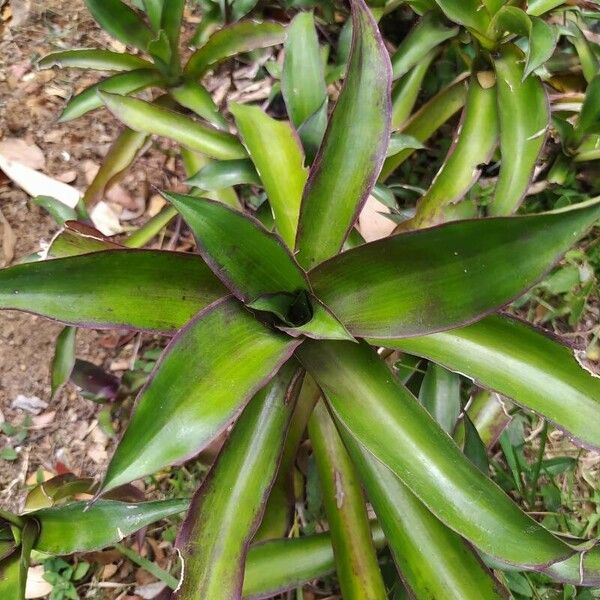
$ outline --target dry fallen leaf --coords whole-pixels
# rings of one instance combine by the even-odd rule
[[[6,138],[0,142],[0,155],[7,160],[17,162],[33,169],[38,170],[42,170],[45,165],[45,158],[41,149],[35,144],[26,142],[25,140],[18,138]]]
[[[16,236],[8,221],[4,216],[0,209],[0,222],[2,225],[2,237],[3,267],[8,265],[13,261],[16,242]]]
[[[53,586],[43,579],[44,569],[43,564],[28,568],[25,595],[26,600],[45,597],[52,592]]]

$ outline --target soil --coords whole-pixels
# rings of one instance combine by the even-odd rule
[[[81,0],[45,0],[41,2],[13,2],[0,8],[0,28],[6,18],[0,39],[0,140],[22,140],[28,147],[41,150],[44,173],[84,190],[89,174],[99,164],[119,129],[118,124],[104,111],[97,111],[73,122],[59,124],[57,118],[66,99],[97,80],[98,74],[74,69],[40,71],[34,66],[37,59],[50,51],[72,47],[103,47],[115,49],[114,44],[94,23]],[[27,482],[31,482],[39,468],[52,475],[65,468],[81,476],[98,476],[105,466],[111,442],[98,426],[96,416],[100,406],[83,398],[73,384],[67,384],[54,399],[50,399],[50,366],[61,325],[29,314],[4,311],[0,313],[0,419],[18,427],[27,417],[33,422],[26,439],[15,448],[19,456],[15,461],[0,460],[0,507],[15,510],[22,506]],[[1,256],[0,265],[5,266],[39,250],[59,228],[47,214],[32,203],[28,195],[0,172],[0,210],[8,225],[0,228],[1,246],[7,242],[14,257]],[[134,212],[144,208],[150,185],[165,186],[164,154],[152,151],[140,162],[140,168],[125,179],[117,197],[123,208]],[[77,356],[107,369],[127,363],[133,347],[131,343],[122,348],[114,348],[114,333],[79,330],[77,337]],[[19,395],[38,398],[48,405],[37,415],[11,405]],[[0,434],[0,449],[8,443],[6,436]]]

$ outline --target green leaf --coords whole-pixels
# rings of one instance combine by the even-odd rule
[[[283,43],[285,36],[285,30],[283,26],[277,23],[267,21],[263,22],[243,21],[223,28],[214,33],[203,46],[194,52],[185,67],[185,75],[189,77],[199,79],[221,62],[237,54],[251,51],[260,48],[264,48]]]
[[[453,373],[438,365],[430,363],[428,367],[419,392],[419,400],[444,431],[451,435],[454,430],[461,409],[460,386],[460,378],[457,374]]]
[[[286,30],[285,51],[281,83],[282,94],[286,104],[288,114],[296,130],[327,101],[327,91],[325,83],[324,71],[313,14],[309,12],[300,12],[294,18]]]
[[[404,125],[411,114],[417,101],[423,81],[432,62],[436,56],[436,51],[434,50],[425,55],[411,70],[395,82],[392,92],[392,129],[395,130]],[[388,156],[390,156],[390,150],[388,147]]]
[[[13,448],[9,446],[5,446],[4,448],[0,449],[0,459],[7,461],[12,461],[17,460],[18,456],[17,452]]]
[[[575,133],[579,141],[595,127],[599,124],[600,118],[600,75],[596,75],[592,80],[587,87],[584,101],[582,105],[578,120],[575,129]]]
[[[75,363],[75,352],[76,328],[72,327],[65,327],[58,336],[51,368],[51,395],[53,397],[61,386],[68,381],[71,372]]]
[[[360,484],[351,461],[333,422],[325,406],[322,401],[317,403],[308,424],[308,429],[318,470],[321,487],[323,491],[323,502],[332,539],[338,579],[343,597],[348,598],[363,598],[373,600],[386,598],[385,588],[372,542],[365,502]]]
[[[41,207],[51,215],[58,225],[63,225],[66,220],[73,220],[77,218],[76,212],[74,209],[53,197],[40,195],[32,199],[33,203]]]
[[[298,391],[300,369],[296,360],[290,360],[270,384],[251,400],[237,421],[216,462],[195,495],[189,512],[179,534],[177,545],[181,550],[187,574],[178,595],[181,600],[193,600],[204,598],[214,600],[240,598],[248,547],[260,523],[270,489],[275,478]]]
[[[197,122],[177,112],[137,99],[103,92],[98,92],[107,107],[119,120],[135,131],[162,136],[172,139],[189,149],[203,153],[210,157],[225,160],[237,159],[246,157],[246,152],[235,136],[231,134]]]
[[[297,356],[322,389],[335,418],[342,428],[378,460],[388,467],[441,521],[491,556],[527,568],[543,566],[571,556],[572,550],[524,513],[517,505],[465,458],[450,437],[446,435],[408,390],[394,380],[384,362],[365,344],[307,340],[297,351]]]
[[[116,543],[125,537],[159,520],[185,511],[189,503],[188,499],[179,499],[145,502],[134,504],[100,499],[91,504],[81,501],[43,509],[29,513],[27,517],[33,517],[40,524],[40,532],[34,547],[37,551],[58,555],[64,555],[103,549]]]
[[[477,31],[482,34],[486,32],[491,18],[479,0],[435,0],[437,4],[451,21]]]
[[[205,119],[215,127],[224,131],[228,131],[228,125],[226,120],[219,111],[210,94],[205,87],[195,81],[186,79],[180,85],[170,88],[169,92],[172,97],[182,106],[189,109],[201,117]]]
[[[299,342],[271,331],[254,318],[237,300],[227,297],[201,312],[174,337],[137,399],[136,407],[128,427],[109,464],[102,488],[103,492],[151,473],[196,454],[222,432],[241,411],[249,399],[272,377],[279,367],[291,354]]]
[[[157,32],[160,28],[162,20],[162,16],[163,6],[166,0],[143,0],[144,9],[147,15],[153,30]]]
[[[563,4],[565,4],[566,0],[529,0],[527,3],[527,11],[529,14],[539,16]]]
[[[353,36],[352,48],[344,85],[330,119],[325,137],[313,164],[302,200],[296,244],[299,263],[307,269],[337,253],[340,249],[379,174],[389,140],[391,116],[390,96],[391,72],[389,57],[376,24],[363,0],[352,0]]]
[[[487,454],[487,449],[482,440],[477,429],[473,423],[468,413],[464,413],[461,420],[464,430],[464,442],[462,449],[464,454],[481,472],[487,475],[489,471],[489,462]]]
[[[523,75],[523,80],[527,77],[551,58],[558,42],[558,31],[556,27],[549,25],[544,21],[537,17],[531,17],[531,29],[529,35],[529,46],[527,54],[527,60]]]
[[[83,479],[77,478],[73,473],[66,473],[64,474],[55,476],[48,480],[36,486],[28,492],[25,503],[23,512],[28,513],[35,510],[48,507],[53,506],[61,500],[75,496],[76,494],[91,493],[96,482],[91,478]]]
[[[148,140],[148,135],[125,127],[112,144],[93,180],[87,188],[82,199],[85,206],[90,206],[102,199],[107,189],[121,179],[125,174],[130,166],[139,155]]]
[[[310,166],[315,158],[321,144],[327,128],[328,110],[328,100],[326,99],[319,108],[300,125],[297,131],[303,146],[305,153],[305,163]]]
[[[330,308],[353,336],[360,337],[394,338],[420,335],[459,326],[480,318],[516,298],[540,279],[558,258],[600,218],[600,197],[568,209],[536,215],[452,222],[441,226],[394,236],[351,249],[321,265],[308,273],[315,295]],[[519,257],[519,261],[507,260],[507,256]]]
[[[307,582],[318,579],[335,571],[335,563],[330,534],[326,532],[315,535],[274,540],[254,545],[250,548],[244,576],[243,596],[245,600],[257,600],[274,596],[278,593],[293,589]],[[371,529],[375,546],[380,549],[385,542],[381,529],[372,523]]]
[[[461,537],[443,524],[431,513],[389,469],[379,462],[346,433],[344,439],[386,536],[391,551],[404,583],[409,587],[413,598],[459,598],[463,600],[496,600],[507,597],[507,593],[489,571],[481,563],[479,558]]]
[[[70,50],[53,52],[43,57],[38,63],[38,67],[42,69],[50,68],[56,66],[62,68],[71,67],[69,68],[91,69],[107,71],[130,71],[136,69],[151,69],[154,65],[140,57],[126,53],[121,53],[100,49],[74,49]]]
[[[0,595],[4,598],[18,600],[24,600],[25,581],[22,576],[21,559],[20,552],[17,550],[9,556],[3,559],[0,563]]]
[[[500,124],[500,147],[502,160],[494,198],[489,207],[490,214],[495,215],[510,214],[517,209],[528,188],[539,155],[544,144],[546,133],[549,123],[549,110],[547,98],[541,80],[533,74],[524,79],[523,53],[515,46],[507,43],[499,51],[499,55],[494,61],[497,79],[499,120]]]
[[[239,160],[218,161],[210,162],[191,177],[186,180],[187,184],[194,186],[202,190],[211,191],[223,189],[234,185],[247,184],[260,185],[261,181],[252,162],[247,159],[237,159]]]
[[[498,115],[495,87],[483,88],[476,77],[471,77],[468,94],[459,129],[443,165],[435,176],[429,190],[418,200],[415,217],[400,226],[401,230],[432,225],[445,221],[448,217],[444,213],[446,208],[462,199],[479,177],[481,164],[489,160],[497,144],[498,134]]]
[[[231,104],[230,108],[243,141],[246,146],[265,189],[274,216],[277,229],[285,243],[291,248],[294,243],[302,195],[308,172],[303,166],[304,160],[303,153],[298,139],[287,122],[276,121],[258,107],[238,104]]]
[[[400,349],[435,361],[455,371],[461,372],[474,379],[483,386],[494,390],[512,399],[519,404],[537,412],[568,432],[575,440],[585,444],[600,447],[600,381],[581,367],[570,349],[526,324],[516,320],[498,316],[490,316],[470,326],[428,336],[401,340],[386,340],[385,345]]]
[[[179,51],[180,36],[185,3],[185,0],[168,0],[167,4],[164,8],[161,15],[161,28],[164,32],[169,43],[171,57],[170,70],[176,72],[180,72]]]
[[[198,251],[213,271],[233,293],[236,297],[246,303],[251,302],[264,295],[279,293],[297,294],[300,290],[309,290],[306,276],[297,264],[290,252],[278,237],[268,231],[257,221],[251,217],[215,201],[172,193],[164,193],[165,197],[175,206],[191,228],[197,241]]]
[[[387,156],[392,156],[406,149],[422,149],[426,147],[423,144],[413,136],[401,133],[395,133],[390,136],[390,141],[387,152]]]
[[[153,69],[138,69],[131,71],[114,75],[86,89],[69,100],[59,118],[59,122],[63,123],[79,117],[102,106],[104,101],[98,92],[102,91],[125,95],[145,89],[152,86],[161,86],[164,82],[162,76],[159,72]]]
[[[465,77],[461,76],[441,91],[420,108],[401,128],[402,133],[413,137],[423,143],[430,137],[465,104],[467,93],[467,86],[465,82]],[[379,181],[383,182],[407,159],[414,153],[414,149],[407,149],[386,159],[382,168]]]
[[[225,295],[227,291],[198,256],[169,252],[134,250],[107,251],[61,259],[24,264],[0,270],[0,308],[8,308],[30,312],[73,325],[95,328],[129,328],[169,333],[177,330],[198,311]]]
[[[483,444],[485,448],[490,448],[495,444],[502,433],[510,423],[512,418],[506,407],[507,402],[499,397],[496,393],[485,390],[480,390],[470,399],[468,408],[466,412],[469,421],[474,428],[479,438],[479,442],[467,433],[465,425],[466,421],[460,420],[453,435],[454,439],[467,455],[467,444],[474,442]]]
[[[145,51],[154,37],[153,32],[146,26],[138,13],[119,0],[85,0],[85,4],[93,17],[103,29],[113,37],[127,45],[133,46]]]
[[[111,241],[97,230],[92,227],[78,221],[68,221],[58,235],[55,236],[47,250],[47,258],[61,258],[74,256],[101,251],[117,249],[122,249],[123,247]]]
[[[435,48],[443,42],[457,35],[460,28],[448,26],[444,18],[436,11],[430,11],[421,17],[417,23],[400,44],[391,59],[394,80],[400,78],[416,65]]]

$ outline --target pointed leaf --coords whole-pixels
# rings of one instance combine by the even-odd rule
[[[75,354],[76,328],[72,327],[65,327],[60,333],[57,339],[51,369],[51,394],[53,398],[56,392],[63,384],[67,382],[75,363]]]
[[[197,122],[179,113],[136,99],[103,92],[98,92],[107,107],[119,120],[135,131],[167,137],[176,141],[191,150],[195,150],[213,158],[228,160],[247,157],[244,149],[235,136],[231,134]]]
[[[220,29],[211,36],[208,41],[191,56],[185,68],[185,75],[191,78],[199,79],[221,62],[237,54],[254,50],[260,48],[264,48],[283,43],[285,36],[285,30],[283,26],[277,23],[265,21],[261,23],[250,21],[242,21]]]
[[[92,69],[107,71],[130,71],[136,69],[149,69],[153,68],[153,64],[133,54],[115,52],[102,49],[74,49],[70,50],[53,52],[43,57],[38,63],[38,67],[42,69],[50,68],[56,66],[62,68],[71,67],[69,68]]]
[[[86,190],[82,200],[86,206],[90,206],[102,199],[107,189],[121,179],[142,150],[148,138],[147,134],[139,132],[126,128],[118,136],[111,146],[94,178]]]
[[[303,146],[305,154],[305,163],[310,166],[315,158],[324,137],[327,128],[328,110],[328,100],[326,99],[319,108],[298,127],[297,131]]]
[[[222,189],[235,185],[244,184],[260,185],[261,181],[252,162],[247,159],[241,159],[237,160],[219,161],[210,162],[191,177],[185,181],[188,184],[194,186],[202,190],[211,191]]]
[[[391,471],[372,456],[349,435],[345,434],[344,439],[386,536],[389,546],[404,583],[409,587],[414,598],[459,598],[463,600],[496,600],[509,598],[509,594],[482,564],[479,558],[462,538],[438,520]]]
[[[40,195],[35,197],[32,199],[33,203],[45,209],[52,217],[58,225],[63,225],[66,221],[76,219],[77,215],[75,209],[74,209],[53,197]]]
[[[257,321],[238,301],[228,297],[203,310],[173,338],[138,397],[130,423],[109,464],[102,488],[103,492],[154,472],[166,466],[193,456],[223,431],[241,411],[247,402],[276,372],[279,367],[291,354],[299,342],[287,336],[276,334]]]
[[[66,221],[62,230],[52,240],[47,250],[46,257],[48,259],[69,257],[101,251],[117,249],[123,249],[123,247],[115,243],[94,228],[78,221]]]
[[[485,552],[496,558],[527,568],[534,568],[565,559],[572,554],[572,550],[522,511],[504,492],[467,460],[449,436],[442,431],[434,420],[405,387],[395,381],[384,362],[365,344],[308,340],[297,350],[297,356],[322,389],[335,418],[341,427],[377,459],[394,472],[428,508],[439,519]]]
[[[146,50],[154,37],[153,32],[146,26],[138,13],[119,0],[85,0],[85,4],[94,18],[102,28],[113,37],[125,44],[139,48],[141,50]]]
[[[474,379],[486,388],[492,389],[541,414],[560,427],[565,428],[570,436],[580,443],[600,447],[600,381],[580,366],[571,350],[521,321],[499,316],[491,316],[470,326],[428,336],[394,341],[390,343],[386,340],[385,345],[401,349],[427,358]]]
[[[260,523],[270,489],[274,481],[298,390],[300,368],[296,360],[291,360],[270,383],[250,401],[237,421],[226,443],[209,473],[195,495],[176,544],[181,550],[187,572],[177,596],[178,600],[194,600],[204,598],[228,600],[241,597],[245,561],[249,545]]]
[[[440,44],[458,34],[459,28],[449,26],[443,17],[436,11],[430,11],[421,17],[417,23],[400,44],[391,59],[394,80],[400,78],[419,62],[432,50]]]
[[[479,0],[435,0],[437,4],[451,21],[477,31],[483,34],[486,32],[490,19],[488,12]]]
[[[597,75],[589,84],[586,90],[585,99],[583,103],[577,124],[575,128],[575,133],[580,141],[586,133],[590,132],[593,128],[599,124],[600,120],[600,75]]]
[[[353,0],[351,4],[353,24],[353,44],[344,85],[331,117],[325,137],[313,164],[303,197],[296,243],[299,263],[306,268],[313,266],[335,254],[339,251],[379,174],[389,140],[391,116],[390,96],[391,72],[389,57],[375,22],[363,0]]]
[[[307,172],[303,165],[304,161],[303,153],[298,139],[287,122],[276,121],[258,107],[234,104],[229,107],[234,117],[242,139],[246,146],[265,189],[274,216],[277,229],[285,243],[291,248],[294,244],[302,194],[307,177]]]
[[[323,497],[323,502],[332,539],[338,579],[343,597],[374,600],[386,598],[385,588],[372,542],[365,502],[360,483],[348,454],[324,403],[318,402],[308,423],[308,429],[318,470]]]
[[[503,46],[499,52],[499,57],[494,60],[498,93],[498,105],[500,129],[500,147],[502,160],[494,198],[489,207],[490,214],[495,215],[510,214],[517,209],[528,188],[540,152],[543,147],[549,122],[549,111],[547,98],[541,80],[532,74],[523,81],[524,71],[523,54],[516,46],[509,44]]]
[[[579,204],[574,208],[531,216],[461,221],[395,236],[360,246],[331,259],[310,272],[309,277],[316,296],[327,305],[355,337],[406,337],[447,329],[476,320],[514,299],[539,280],[560,256],[600,218],[600,198]],[[519,261],[507,260],[507,256],[519,257]]]
[[[297,129],[322,106],[327,99],[327,91],[325,83],[324,71],[313,14],[309,12],[300,12],[294,18],[286,30],[285,51],[281,83],[282,94],[285,101],[289,117],[291,121]]]
[[[524,80],[527,77],[552,57],[558,41],[558,29],[537,17],[531,17],[531,29],[529,35],[529,46],[527,54],[527,61],[523,75]]]
[[[73,325],[96,328],[129,328],[170,333],[178,329],[198,311],[226,294],[226,290],[198,256],[169,252],[134,250],[107,251],[44,262],[28,263],[0,270],[0,308],[8,308],[30,312]]]
[[[178,499],[132,504],[100,499],[90,506],[89,503],[81,501],[43,509],[28,513],[28,517],[34,517],[40,525],[40,533],[33,548],[41,552],[61,555],[98,550],[113,545],[129,535],[159,520],[185,511],[190,503],[187,499]]]
[[[219,111],[210,94],[201,84],[191,80],[184,80],[180,85],[170,88],[169,93],[180,105],[191,110],[198,115],[205,119],[215,127],[224,131],[228,131],[228,125],[226,120]]]
[[[251,217],[215,201],[172,193],[163,194],[177,209],[187,222],[196,237],[198,249],[205,261],[236,297],[245,302],[251,302],[261,296],[282,292],[294,294],[302,290],[309,290],[306,276],[297,264],[291,254],[278,237],[268,231],[257,221]]]
[[[59,122],[68,122],[102,106],[104,102],[98,92],[103,91],[126,95],[153,86],[160,86],[164,82],[161,74],[153,69],[138,69],[131,71],[111,76],[94,85],[89,87],[69,100],[59,117]]]
[[[448,219],[443,211],[450,205],[459,201],[477,180],[481,172],[480,166],[488,161],[497,144],[498,134],[498,116],[495,87],[483,88],[476,77],[471,77],[466,103],[458,131],[444,163],[434,178],[430,187],[424,196],[418,200],[415,218],[400,225],[401,230],[437,224]]]

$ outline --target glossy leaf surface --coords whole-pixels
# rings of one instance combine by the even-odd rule
[[[291,248],[294,244],[303,190],[307,179],[307,171],[304,166],[304,155],[298,139],[288,123],[273,119],[258,107],[233,104],[229,107],[235,119],[242,139],[254,164],[265,189],[275,220],[277,229],[285,243]]]
[[[466,600],[476,600],[508,598],[508,594],[462,538],[439,521],[389,469],[373,457],[349,435],[344,435],[344,440],[366,488],[368,497],[374,508],[403,581],[410,589],[414,598],[422,599],[435,598],[458,598]]]
[[[114,75],[94,85],[87,88],[82,92],[70,99],[60,116],[59,122],[64,122],[72,120],[102,106],[104,102],[98,92],[102,91],[126,95],[153,86],[163,84],[163,79],[159,72],[152,69],[138,69],[124,73]]]
[[[146,26],[138,13],[119,0],[85,0],[85,4],[94,18],[103,29],[113,37],[125,44],[139,48],[141,50],[146,50],[154,37],[153,32]]]
[[[477,0],[435,0],[437,4],[451,21],[464,25],[466,27],[471,28],[481,33],[485,33],[489,24],[490,17],[484,6]]]
[[[294,18],[286,30],[286,40],[284,44],[285,55],[282,72],[281,87],[290,120],[297,129],[322,106],[327,99],[327,91],[325,83],[324,71],[313,14],[309,12],[300,12]]]
[[[499,58],[494,60],[498,93],[498,108],[500,128],[500,147],[502,160],[494,197],[489,207],[490,214],[495,215],[509,214],[517,209],[528,188],[540,152],[543,147],[549,122],[549,111],[547,99],[541,80],[533,74],[522,81],[524,73],[523,54],[515,45],[504,45],[501,50]]]
[[[460,385],[460,377],[455,373],[451,372],[436,364],[430,363],[427,368],[419,393],[419,400],[444,431],[451,435],[461,410]]]
[[[115,52],[109,50],[99,49],[74,49],[69,50],[53,52],[45,56],[38,62],[38,66],[43,69],[57,66],[61,68],[71,67],[69,68],[94,69],[108,71],[128,71],[136,69],[151,68],[153,67],[152,63],[132,54]]]
[[[65,327],[57,337],[54,355],[51,368],[51,394],[53,398],[58,389],[68,380],[75,363],[75,350],[76,328],[72,327]]]
[[[244,569],[248,547],[260,522],[270,489],[273,483],[283,448],[288,425],[294,408],[299,364],[293,359],[280,372],[273,381],[250,401],[237,421],[229,438],[208,475],[196,493],[176,544],[181,550],[188,575],[176,596],[179,600],[193,600],[201,598],[229,600],[241,597]]]
[[[286,336],[275,333],[256,320],[238,301],[228,297],[212,305],[200,313],[174,337],[139,395],[130,423],[111,460],[102,486],[105,491],[152,473],[166,466],[193,456],[220,434],[241,411],[248,400],[271,378],[278,368],[292,353],[298,342]]]
[[[490,555],[525,568],[533,568],[566,559],[572,554],[571,549],[528,516],[494,483],[469,462],[454,443],[405,387],[395,381],[386,365],[368,345],[343,342],[307,341],[297,350],[297,356],[324,391],[337,423],[375,458],[391,469],[440,520]]]
[[[466,100],[467,86],[463,76],[442,90],[419,109],[401,128],[401,132],[411,136],[423,143],[430,137],[447,121],[462,108]],[[387,158],[383,165],[379,180],[384,181],[393,173],[395,169],[414,153],[415,149],[407,149],[397,154]]]
[[[235,185],[242,184],[249,184],[260,185],[261,181],[252,162],[247,159],[237,159],[239,160],[219,161],[210,162],[186,181],[190,185],[192,185],[202,190],[211,191],[222,189]]]
[[[40,523],[40,532],[34,546],[36,550],[57,555],[63,555],[102,549],[116,543],[125,537],[159,520],[185,511],[189,504],[188,499],[144,502],[135,504],[100,499],[90,506],[87,502],[79,501],[64,505],[41,509],[28,514]]]
[[[220,29],[211,36],[208,41],[191,56],[185,68],[185,75],[194,78],[200,78],[208,71],[224,60],[240,53],[247,52],[260,48],[264,48],[283,43],[285,36],[285,30],[283,26],[277,23],[265,21],[260,23],[251,21],[243,21]]]
[[[278,593],[293,589],[307,582],[333,572],[335,568],[334,556],[329,532],[304,537],[274,540],[254,545],[250,548],[244,578],[243,597],[247,600],[255,600],[272,597]],[[372,523],[371,529],[375,546],[380,549],[385,542],[381,529]]]
[[[135,131],[162,136],[175,140],[187,148],[203,153],[210,157],[225,160],[237,159],[247,157],[244,149],[235,137],[231,134],[197,122],[179,113],[137,99],[101,92],[102,99],[109,110],[122,122]]]
[[[293,294],[309,288],[306,277],[280,239],[268,231],[256,220],[218,202],[174,193],[164,193],[165,197],[174,205],[187,222],[196,237],[198,249],[205,261],[236,297],[245,302],[251,302],[261,296],[283,292]]]
[[[226,120],[219,111],[209,92],[200,83],[190,80],[184,80],[180,85],[170,88],[169,92],[174,99],[182,106],[191,110],[198,115],[206,120],[214,126],[228,132],[228,125]]]
[[[353,335],[360,337],[406,337],[442,330],[472,322],[512,300],[536,282],[564,252],[600,218],[600,199],[583,202],[571,209],[531,216],[461,221],[390,237],[349,250],[314,269],[309,275],[315,294],[330,308]],[[519,261],[511,260],[518,255]]]
[[[447,25],[437,11],[432,11],[425,14],[402,41],[391,59],[394,80],[400,78],[425,57],[434,48],[446,40],[457,35],[459,28]]]
[[[332,539],[338,579],[344,598],[368,600],[386,599],[385,588],[372,542],[365,502],[360,483],[351,460],[324,403],[320,401],[316,405],[308,424],[308,429],[323,495],[323,502]]]
[[[199,257],[180,253],[134,250],[117,250],[100,252],[56,260],[23,264],[0,271],[0,308],[10,308],[30,312],[73,325],[96,328],[127,328],[173,333],[200,310],[228,293]]]
[[[93,180],[87,188],[83,197],[83,203],[87,206],[92,205],[98,201],[101,200],[106,190],[110,185],[115,183],[120,179],[142,150],[148,138],[146,133],[142,133],[126,128],[119,135],[112,144]]]
[[[488,161],[497,143],[498,123],[495,86],[485,90],[474,76],[470,81],[467,99],[460,126],[447,157],[426,193],[418,202],[414,219],[401,224],[400,228],[432,225],[445,221],[444,208],[457,202],[463,197],[479,177],[481,164]]]
[[[394,341],[386,340],[385,345],[401,349],[427,358],[472,378],[484,387],[492,389],[537,412],[564,429],[580,443],[600,447],[600,379],[593,376],[579,365],[571,349],[523,322],[510,318],[493,315],[470,326],[427,336]]]
[[[313,164],[303,195],[296,244],[298,261],[305,268],[313,266],[338,252],[379,174],[389,139],[391,115],[390,97],[391,71],[388,55],[375,22],[363,0],[352,0],[353,37],[352,48],[344,85],[329,122],[325,137]]]

